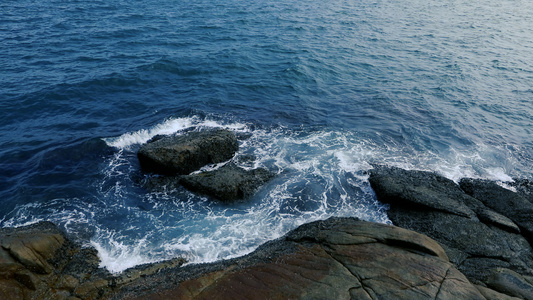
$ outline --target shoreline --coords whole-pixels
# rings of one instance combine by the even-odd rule
[[[515,180],[514,191],[502,187],[493,181],[467,178],[457,183],[431,172],[408,170],[376,165],[370,172],[369,181],[380,202],[389,204],[390,208],[387,213],[394,226],[368,222],[352,218],[332,218],[305,224],[277,239],[264,244],[250,254],[233,259],[203,264],[187,264],[180,258],[162,262],[137,266],[115,275],[98,266],[99,260],[95,249],[80,247],[49,221],[23,227],[0,229],[0,260],[3,271],[0,275],[0,292],[4,299],[52,298],[59,299],[169,299],[236,298],[304,298],[319,299],[325,297],[365,299],[533,299],[533,222],[527,219],[533,211],[533,183],[527,180]]]

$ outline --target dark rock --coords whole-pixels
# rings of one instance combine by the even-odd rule
[[[189,132],[183,135],[161,137],[142,146],[137,155],[140,163],[143,170],[159,174],[170,175],[188,174],[199,169],[204,166],[209,164],[218,163],[231,159],[238,149],[238,142],[234,133],[228,130],[219,129],[197,132]]]
[[[514,181],[509,183],[508,184],[516,189],[517,193],[521,196],[528,200],[528,201],[533,203],[533,182],[527,179],[514,179]]]
[[[519,274],[511,270],[504,268],[498,268],[492,270],[492,274],[487,281],[487,285],[493,289],[512,296],[518,297],[524,299],[533,299],[533,286],[529,283]]]
[[[465,178],[460,181],[460,186],[466,193],[480,201],[489,208],[511,219],[521,230],[524,236],[531,242],[533,242],[533,218],[531,217],[533,214],[533,204],[516,193],[499,185],[495,182],[487,180]]]
[[[524,275],[531,275],[533,264],[533,250],[527,240],[520,233],[516,225],[521,225],[503,210],[497,211],[494,206],[485,205],[486,200],[476,199],[466,194],[456,184],[438,175],[419,171],[408,171],[395,168],[379,167],[371,171],[370,182],[376,193],[378,200],[391,204],[388,215],[393,224],[408,229],[427,235],[440,243],[455,266],[473,282],[483,286],[490,276],[490,270],[496,267],[510,268]],[[474,216],[458,212],[454,207],[460,207],[459,211],[467,212],[463,205],[473,212]]]
[[[189,175],[181,176],[180,182],[183,186],[192,191],[210,196],[225,202],[229,202],[250,197],[259,187],[270,179],[273,175],[266,169],[260,169],[246,170],[231,163],[229,163],[213,171],[202,172]]]
[[[4,300],[19,299],[100,299],[118,285],[125,285],[142,277],[156,273],[171,267],[177,267],[183,264],[185,260],[178,258],[163,262],[140,266],[124,271],[121,275],[113,276],[106,270],[99,267],[100,261],[94,248],[84,248],[68,239],[66,235],[53,224],[49,222],[42,222],[31,225],[17,228],[0,228],[0,299]]]
[[[510,232],[520,233],[520,229],[513,221],[506,217],[500,214],[488,209],[477,209],[477,215],[480,221],[487,224],[492,224]]]
[[[476,286],[476,287],[484,297],[488,300],[520,300],[521,298],[514,297],[501,293],[498,292],[483,286],[477,285]]]
[[[118,289],[111,299],[138,299],[157,298],[190,299],[395,299],[485,299],[473,285],[448,261],[442,248],[433,240],[411,231],[392,226],[361,221],[351,218],[333,218],[303,225],[282,238],[265,244],[249,255],[232,260],[203,265],[192,265],[180,268],[179,272],[172,269],[145,277]]]
[[[397,205],[405,205],[411,207],[418,207],[430,210],[438,210],[464,217],[475,217],[475,213],[465,204],[464,198],[468,197],[453,181],[433,173],[422,171],[409,171],[398,168],[375,165],[370,172],[369,180],[373,189],[379,196],[381,202]]]

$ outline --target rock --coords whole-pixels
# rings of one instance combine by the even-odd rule
[[[99,260],[94,249],[83,249],[78,245],[69,240],[63,232],[50,222],[41,222],[32,225],[15,228],[4,228],[0,229],[0,293],[0,299],[66,299],[74,295],[74,290],[88,281],[101,280],[106,281],[111,275],[105,270],[98,271]]]
[[[533,204],[513,191],[502,187],[495,182],[487,180],[465,178],[460,181],[460,186],[466,193],[482,202],[486,206],[512,220],[521,230],[524,236],[533,244],[533,218],[531,217],[533,214]]]
[[[506,183],[515,188],[518,194],[528,200],[528,201],[533,203],[533,181],[532,181],[525,179],[514,179],[514,181],[508,183]]]
[[[179,182],[188,189],[194,192],[211,196],[224,202],[229,202],[250,197],[259,187],[270,179],[273,175],[266,169],[260,169],[246,170],[231,163],[229,163],[213,171],[209,171],[205,172],[182,176]]]
[[[453,181],[433,173],[422,171],[409,171],[394,167],[390,167],[375,165],[370,172],[369,180],[373,189],[379,196],[379,200],[385,203],[401,205],[407,205],[411,207],[418,207],[421,209],[438,210],[464,217],[474,217],[475,213],[465,204],[464,198],[468,197]]]
[[[487,282],[487,285],[492,288],[503,293],[523,299],[533,299],[533,286],[529,283],[519,274],[511,270],[503,268],[492,269],[492,273]]]
[[[376,193],[378,200],[390,204],[388,215],[393,224],[408,229],[427,235],[441,244],[450,258],[451,262],[474,283],[484,285],[491,275],[490,270],[499,267],[510,268],[524,275],[531,275],[533,264],[533,250],[525,237],[521,235],[516,225],[520,225],[508,215],[504,215],[501,210],[497,212],[483,202],[468,195],[454,183],[438,175],[419,171],[411,171],[382,167],[371,170],[370,182]],[[465,214],[468,210],[472,211],[476,215]],[[414,187],[408,187],[414,183]]]
[[[159,174],[168,175],[188,174],[199,169],[204,166],[209,164],[218,163],[231,159],[238,149],[238,142],[234,133],[228,130],[218,129],[198,132],[189,132],[183,135],[162,137],[147,143],[142,146],[137,155],[141,166],[143,170]]]
[[[109,295],[110,299],[145,299],[150,298],[195,299],[416,299],[485,299],[473,285],[448,261],[442,248],[433,240],[411,231],[388,225],[365,222],[352,218],[331,218],[324,221],[319,221],[303,225],[279,239],[265,244],[247,256],[227,261],[201,265],[191,265],[175,270],[171,269],[148,276],[118,289],[116,293]]]
[[[488,300],[519,300],[522,298],[513,297],[493,290],[479,285],[476,285],[476,287],[484,297]]]
[[[491,210],[487,209],[481,209],[477,211],[477,215],[481,222],[488,224],[492,224],[510,232],[520,233],[520,229],[513,221],[506,217]]]
[[[62,246],[65,239],[62,233],[51,223],[44,223],[36,224],[18,229],[6,228],[0,230],[0,242],[3,252],[0,256],[0,263],[3,265],[8,265],[10,268],[17,264],[21,264],[25,268],[37,274],[49,274],[53,269],[49,262],[55,255],[58,249]]]

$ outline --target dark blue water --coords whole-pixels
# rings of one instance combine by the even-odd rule
[[[365,175],[372,162],[433,171],[455,180],[465,176],[505,180],[517,177],[533,179],[533,9],[533,2],[518,0],[444,1],[428,0],[381,1],[149,0],[139,1],[5,0],[0,5],[0,226],[14,226],[45,220],[53,221],[72,235],[98,248],[104,265],[114,272],[141,263],[182,256],[193,262],[211,261],[243,254],[305,222],[332,216],[353,216],[386,223],[385,207],[377,202]],[[247,202],[228,207],[180,189],[154,193],[141,187],[146,175],[141,172],[135,154],[140,145],[156,134],[171,133],[185,128],[223,127],[253,135],[243,142],[234,161],[245,167],[265,167],[278,175]],[[251,163],[241,158],[251,155],[257,159]]]

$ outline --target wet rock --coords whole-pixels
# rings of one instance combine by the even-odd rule
[[[456,184],[436,174],[418,171],[410,171],[382,166],[371,170],[370,182],[376,193],[378,200],[391,204],[387,215],[395,225],[427,235],[441,244],[455,266],[473,282],[484,286],[491,275],[491,270],[498,267],[509,268],[524,275],[531,275],[533,264],[533,251],[527,239],[519,233],[523,231],[517,218],[507,214],[512,210],[502,208],[490,202],[501,201],[511,206],[509,198],[519,197],[515,194],[501,193],[508,200],[499,200],[495,197],[491,200],[481,199],[479,192],[468,195]],[[468,211],[465,206],[475,215],[460,213]],[[503,188],[494,183],[490,188]],[[423,200],[411,200],[419,197]],[[459,213],[454,207],[460,207]],[[461,183],[470,181],[462,179]],[[415,188],[408,186],[414,184]],[[525,199],[520,205],[525,204]]]
[[[246,170],[231,163],[229,163],[215,170],[182,176],[179,181],[186,188],[194,192],[211,196],[224,202],[230,202],[250,197],[256,190],[274,176],[267,169],[260,169]]]
[[[492,181],[486,180],[465,178],[460,181],[460,186],[466,193],[482,202],[487,207],[511,219],[521,230],[523,234],[529,241],[533,243],[533,218],[531,217],[533,214],[533,204],[515,192],[505,188]]]
[[[533,203],[533,181],[532,181],[525,179],[514,179],[514,181],[508,183],[511,187],[515,188],[518,194],[528,200],[528,201]]]
[[[99,261],[95,251],[88,251],[83,249],[78,245],[69,240],[63,232],[50,222],[42,222],[31,225],[17,228],[0,228],[0,291],[0,299],[66,299],[74,295],[75,289],[89,281],[97,279],[106,281],[110,274],[103,270],[97,272]]]
[[[409,171],[398,168],[375,165],[371,173],[369,180],[380,201],[395,205],[402,205],[430,210],[437,210],[465,217],[474,217],[475,213],[465,204],[464,198],[468,197],[453,181],[433,173],[422,171]]]
[[[199,169],[204,166],[210,164],[222,162],[231,159],[238,149],[238,142],[234,133],[228,130],[219,129],[197,132],[189,132],[183,135],[159,137],[159,138],[143,145],[137,155],[143,171],[166,175],[171,175],[188,174]]]
[[[434,241],[425,236],[393,226],[366,222],[351,218],[332,218],[303,225],[279,239],[265,244],[249,255],[236,259],[209,264],[185,266],[178,271],[170,270],[149,276],[121,288],[115,294],[110,295],[110,299],[144,299],[152,297],[182,299],[402,299],[484,299],[477,289],[448,261],[442,248]]]

